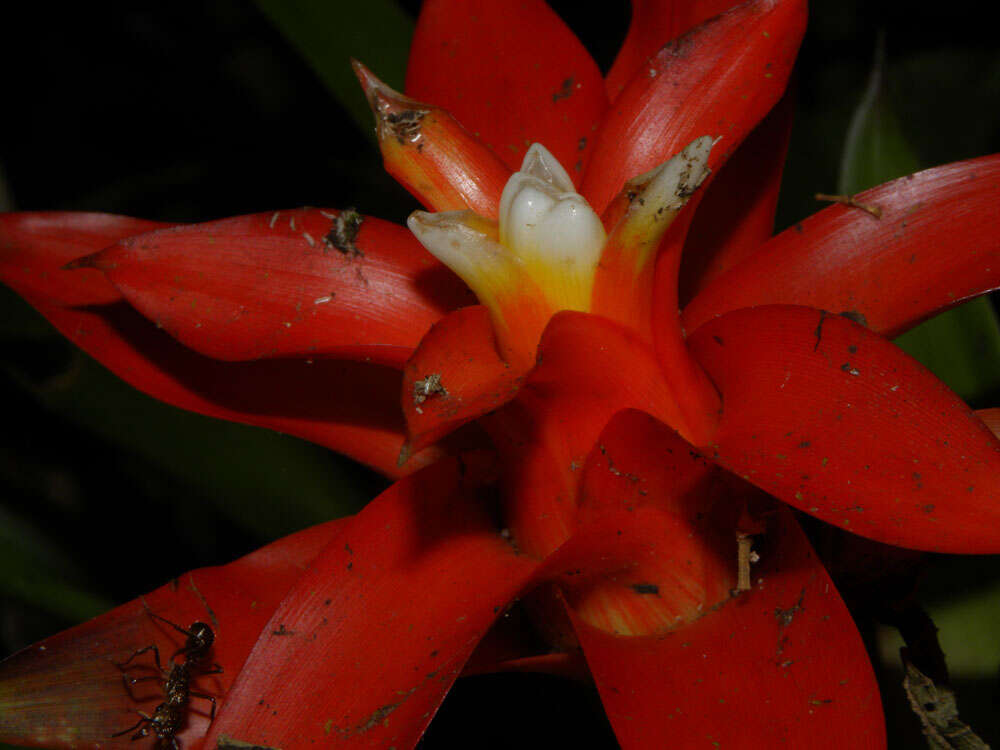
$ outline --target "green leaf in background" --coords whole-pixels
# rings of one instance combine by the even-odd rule
[[[970,586],[969,578],[955,577],[947,583],[950,587],[947,598],[932,598],[925,609],[937,628],[938,641],[946,657],[951,685],[955,688],[962,718],[984,739],[994,741],[1000,734],[1000,718],[995,703],[997,670],[1000,665],[1000,641],[997,637],[997,623],[1000,616],[1000,584],[994,582],[984,586]],[[905,644],[896,628],[881,625],[877,629],[876,640],[881,670],[881,681],[888,721],[894,726],[908,729],[907,738],[894,747],[913,748],[922,746],[919,729],[910,709],[898,688],[904,675],[900,661],[900,650]],[[949,571],[971,573],[966,565],[966,570]],[[934,583],[923,588],[936,588]]]
[[[14,210],[14,205],[2,166],[0,166],[0,211],[10,211]]]
[[[938,629],[939,642],[960,697],[960,708],[987,737],[996,730],[995,712],[989,706],[990,686],[1000,665],[1000,641],[996,636],[996,624],[1000,611],[1000,585],[973,586],[976,577],[958,575],[937,589],[942,595],[925,607]],[[1000,327],[989,299],[982,296],[925,322],[895,340],[898,345],[933,371],[966,401],[980,407],[997,405],[983,401],[1000,391]],[[867,88],[852,118],[841,162],[838,191],[848,196],[931,165],[921,163],[905,135],[903,125],[893,110],[886,89],[887,68],[884,37],[880,36]],[[880,625],[876,637],[881,665],[881,681],[889,724],[908,737],[898,747],[917,747],[923,743],[918,726],[900,688],[904,674],[899,660],[903,639],[895,628]],[[921,584],[921,600],[935,589]]]
[[[938,630],[939,643],[947,658],[948,669],[954,679],[995,677],[1000,660],[1000,641],[997,637],[997,623],[1000,618],[1000,584],[994,583],[987,588],[978,587],[955,598],[930,604],[927,611]],[[882,627],[879,632],[879,648],[885,663],[897,662],[900,648],[905,645],[902,638],[894,628]]]
[[[955,308],[924,323],[896,339],[895,343],[924,364],[949,385],[963,399],[977,407],[991,407],[997,404],[982,401],[1000,388],[1000,330],[995,313],[988,297],[981,297]]]
[[[368,105],[349,64],[350,57],[354,57],[370,64],[377,75],[392,87],[402,90],[410,42],[414,26],[413,19],[393,0],[366,0],[348,3],[325,0],[256,0],[256,4],[318,74],[328,89],[364,132],[374,139],[373,120]]]
[[[995,394],[1000,388],[1000,327],[995,313],[988,299],[980,298],[931,319],[896,339],[897,344],[928,367],[964,399],[978,407],[996,405],[982,402],[985,397]],[[923,168],[904,135],[903,127],[893,111],[886,90],[885,35],[880,35],[876,47],[875,59],[867,88],[850,124],[841,162],[839,192],[850,195]]]
[[[6,286],[0,286],[0,341],[23,340],[39,340],[55,335],[52,326],[32,308],[21,300],[18,295]]]
[[[42,610],[71,622],[82,621],[109,609],[113,605],[110,601],[92,593],[82,581],[67,579],[76,566],[39,530],[25,521],[15,517],[0,507],[0,567],[3,571],[0,581],[0,594],[17,598]]]
[[[853,194],[895,178],[918,171],[921,166],[905,137],[901,126],[886,95],[885,86],[886,65],[885,60],[885,34],[878,37],[874,62],[865,93],[851,119],[841,160],[838,191],[844,194]]]
[[[68,371],[39,384],[22,377],[22,384],[47,408],[111,442],[119,445],[195,489],[236,525],[266,541],[357,510],[370,498],[371,482],[359,476],[355,465],[317,446],[273,432],[201,416],[156,401],[133,389],[87,356],[73,348],[73,362]],[[13,297],[6,299],[14,317],[27,314],[27,304]],[[52,330],[49,335],[62,339]]]

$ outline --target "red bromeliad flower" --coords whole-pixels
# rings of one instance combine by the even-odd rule
[[[156,708],[160,693],[123,687],[120,663],[153,642],[166,658],[183,640],[150,612],[181,624],[210,623],[222,674],[195,675],[194,685],[219,701],[215,720],[183,703],[183,746],[414,746],[458,674],[503,669],[590,671],[622,747],[883,747],[884,735],[877,685],[852,619],[785,502],[817,518],[883,542],[927,551],[1000,552],[1000,444],[985,424],[939,381],[887,340],[932,314],[998,286],[996,215],[1000,157],[936,168],[874,189],[857,200],[880,207],[881,219],[848,205],[834,205],[775,238],[770,237],[790,110],[779,103],[806,23],[803,0],[670,2],[635,0],[631,31],[607,78],[544,3],[431,0],[420,16],[404,98],[355,66],[374,110],[386,168],[430,210],[412,214],[407,229],[350,211],[284,210],[182,227],[95,213],[29,213],[0,216],[0,276],[76,343],[134,386],[185,409],[293,433],[351,456],[399,480],[357,515],[300,532],[224,567],[194,571],[161,589],[11,657],[0,672],[0,740],[53,747],[128,746],[129,735],[110,738]],[[495,622],[519,598],[551,641],[551,654],[524,654]]]

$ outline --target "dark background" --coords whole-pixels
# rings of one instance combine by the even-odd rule
[[[224,0],[168,3],[132,2],[31,9],[0,27],[1,70],[0,171],[5,209],[101,210],[167,221],[194,221],[301,205],[348,207],[400,222],[416,203],[384,173],[375,148],[286,40],[251,3]],[[0,655],[11,652],[110,604],[126,601],[191,568],[226,562],[308,522],[353,511],[383,485],[370,472],[287,437],[258,442],[258,431],[217,425],[199,417],[175,416],[114,383],[51,332],[5,289],[0,289],[0,526],[24,548],[22,558],[0,569]],[[813,193],[834,191],[847,125],[866,85],[878,31],[886,32],[888,98],[920,163],[923,167],[1000,151],[1000,60],[993,26],[979,16],[982,5],[968,0],[921,7],[913,2],[815,1],[795,76],[798,112],[779,214],[779,229],[818,209]],[[553,678],[500,677],[464,679],[445,704],[424,745],[599,746],[613,742],[593,694]],[[607,69],[625,33],[629,15],[625,2],[597,12],[559,1],[554,5]],[[955,560],[934,560],[924,588],[928,600],[1000,580],[995,559]],[[996,674],[990,679],[956,680],[962,713],[988,740],[1000,741]],[[883,691],[894,696],[889,728],[899,747],[913,747],[915,723],[902,706],[895,674],[888,672]],[[247,471],[264,453],[288,494],[317,499],[292,508],[276,502],[281,487],[261,489]],[[39,594],[49,579],[65,580],[84,599],[61,607]],[[209,460],[191,435],[212,440]],[[247,523],[247,504],[267,522]],[[413,14],[420,4],[401,3]]]

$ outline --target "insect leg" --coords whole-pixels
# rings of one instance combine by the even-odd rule
[[[111,735],[111,737],[116,737],[121,736],[138,728],[144,724],[150,722],[151,718],[141,712],[138,712],[141,717],[140,720],[133,725],[126,729]],[[145,736],[147,732],[146,728],[144,726],[142,730],[143,735],[137,735],[131,739],[136,739],[140,736]]]
[[[160,656],[157,646],[154,644],[135,651],[128,659],[123,662],[117,664],[118,668],[123,668],[140,655],[149,651],[153,652],[155,664],[158,670],[162,672]]]
[[[144,726],[138,731],[130,738],[132,741],[146,737],[149,733],[149,728]]]
[[[213,720],[216,712],[216,698],[213,696],[191,690],[189,693],[190,696],[200,698],[211,701],[212,706],[210,714],[210,720]]]
[[[136,700],[132,693],[128,675],[124,673],[122,676],[123,682],[126,692],[132,700]],[[115,734],[111,736],[116,736]]]

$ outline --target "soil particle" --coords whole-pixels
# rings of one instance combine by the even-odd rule
[[[561,99],[568,98],[572,95],[575,82],[575,78],[571,76],[562,81],[559,89],[552,94],[552,101],[556,102]]]
[[[427,110],[405,110],[400,112],[390,112],[385,115],[384,121],[388,130],[397,140],[400,144],[415,143],[420,139],[421,133],[422,121],[427,114]]]
[[[363,256],[363,252],[354,244],[364,220],[362,215],[355,209],[349,208],[342,211],[333,219],[331,227],[324,239],[324,243],[329,247],[333,247],[342,254],[351,258]]]
[[[646,595],[659,595],[659,589],[658,585],[651,583],[636,583],[631,585],[631,587],[637,594]]]
[[[841,316],[851,320],[856,323],[865,327],[869,327],[866,318],[861,312],[851,310],[853,311],[844,311],[838,314]]]
[[[786,628],[791,625],[796,615],[803,609],[802,604],[804,597],[805,589],[800,592],[798,599],[794,605],[787,609],[775,608],[775,616],[778,621],[781,628]]]
[[[407,691],[400,693],[402,697],[398,701],[381,706],[370,714],[367,720],[354,727],[352,731],[338,730],[343,734],[347,736],[363,734],[368,731],[381,724],[386,724],[389,716],[397,709],[406,703],[409,698],[418,689],[414,687]]]
[[[820,318],[814,334],[816,339],[814,346],[813,351],[817,351],[822,338],[822,330],[827,314],[826,310],[820,310]]]
[[[436,395],[447,396],[447,391],[443,385],[440,373],[432,373],[414,383],[413,390],[413,396],[414,404],[418,405],[423,403],[429,398]]]

